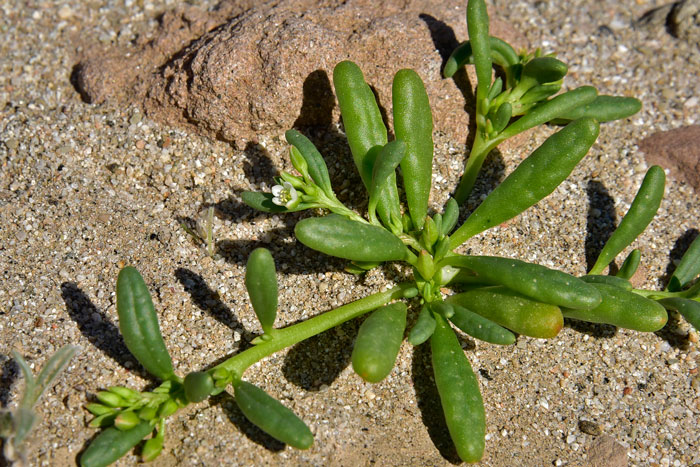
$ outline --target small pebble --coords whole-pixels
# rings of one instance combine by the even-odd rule
[[[692,379],[691,383],[691,387],[696,390],[700,390],[700,377],[696,377]]]
[[[67,20],[73,16],[73,12],[71,8],[67,5],[63,5],[57,12],[59,19],[63,20]]]
[[[602,429],[597,423],[586,420],[581,420],[578,425],[581,432],[594,436],[598,436],[602,433]]]

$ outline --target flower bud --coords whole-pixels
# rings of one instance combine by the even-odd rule
[[[292,185],[296,189],[304,189],[305,185],[304,181],[299,177],[291,174],[285,171],[283,171],[279,177],[282,182],[287,182]]]
[[[141,409],[138,413],[139,418],[146,421],[150,421],[156,418],[157,412],[157,407],[150,406],[146,406]]]
[[[426,250],[422,250],[419,255],[416,267],[421,275],[425,280],[430,280],[433,276],[435,272],[435,265],[431,256]]]
[[[93,428],[102,428],[112,426],[114,422],[116,415],[115,413],[106,413],[96,417],[90,421],[89,426]]]
[[[116,394],[106,391],[101,391],[96,394],[97,399],[105,405],[109,407],[124,407],[128,405],[124,399]]]
[[[94,415],[98,416],[113,412],[113,408],[101,404],[95,403],[90,403],[84,407]]]
[[[427,217],[425,223],[422,235],[422,238],[425,246],[432,249],[432,247],[438,239],[439,233],[436,225],[434,221],[431,217]]]
[[[119,413],[114,421],[114,426],[121,431],[125,431],[133,428],[141,422],[141,420],[137,414],[130,410]]]
[[[301,153],[296,147],[292,146],[290,148],[290,157],[292,164],[297,171],[303,176],[308,179],[312,178],[308,175],[308,164],[306,160]]]
[[[116,394],[126,401],[129,402],[134,402],[140,399],[142,395],[137,391],[126,387],[115,386],[107,388],[109,392]]]

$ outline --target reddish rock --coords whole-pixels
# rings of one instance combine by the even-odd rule
[[[692,186],[696,192],[700,193],[700,126],[695,125],[653,134],[638,143],[640,149],[645,153],[647,162],[653,164],[657,164],[668,170],[673,177]]]
[[[213,12],[207,12],[191,5],[181,5],[162,14],[158,28],[151,39],[140,38],[134,46],[126,49],[112,48],[104,50],[91,44],[86,44],[88,50],[84,59],[77,65],[76,85],[85,100],[92,103],[101,103],[107,100],[122,102],[133,100],[146,89],[153,73],[190,43],[234,16],[248,9],[254,1],[223,2]]]
[[[91,102],[110,100],[139,105],[153,119],[241,145],[263,133],[279,132],[297,125],[322,125],[337,121],[338,115],[331,83],[333,66],[341,60],[351,59],[360,65],[368,82],[374,87],[384,110],[391,116],[391,84],[394,73],[402,68],[414,68],[425,81],[433,110],[436,130],[444,132],[458,141],[466,139],[469,119],[465,106],[472,109],[470,84],[465,74],[459,74],[457,81],[441,79],[443,61],[459,42],[467,38],[464,1],[411,0],[384,2],[361,0],[336,1],[286,0],[261,3],[224,1],[214,12],[204,12],[192,6],[184,6],[165,14],[154,39],[128,50],[105,51],[78,64],[76,82],[85,99]],[[502,23],[492,19],[491,33],[505,39],[519,48],[525,46],[524,39]]]
[[[587,451],[589,467],[626,467],[628,464],[627,449],[616,441],[615,439],[607,435],[603,435],[595,438],[591,443]]]

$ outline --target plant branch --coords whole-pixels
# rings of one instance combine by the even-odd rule
[[[258,361],[274,353],[325,331],[388,303],[393,300],[404,297],[405,291],[416,286],[411,283],[403,283],[385,292],[377,293],[327,312],[305,321],[276,331],[272,339],[265,341],[234,356],[215,367],[212,371],[222,368],[234,374],[234,380],[240,378],[246,369]]]

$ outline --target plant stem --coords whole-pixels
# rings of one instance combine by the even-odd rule
[[[505,130],[500,132],[499,134],[490,138],[484,136],[483,128],[477,127],[477,134],[468,159],[459,185],[455,193],[454,198],[460,205],[466,201],[472,192],[474,185],[485,159],[489,152],[496,148],[500,143],[506,139]]]
[[[319,190],[320,192],[317,198],[317,202],[321,204],[325,208],[336,214],[338,214],[355,221],[367,224],[368,222],[364,218],[348,208],[344,205],[336,198],[329,198],[326,194]]]
[[[691,299],[691,300],[700,301],[700,297],[694,297],[690,294],[688,294],[688,290],[675,292],[663,291],[648,290],[640,289],[633,289],[632,292],[642,296],[653,300],[657,300],[665,298],[674,298],[672,297]]]
[[[461,205],[467,200],[473,189],[477,177],[486,156],[491,148],[488,140],[482,137],[483,131],[479,128],[476,129],[477,134],[466,164],[465,169],[460,182],[453,198]]]
[[[274,353],[341,324],[347,321],[377,308],[395,299],[402,298],[406,290],[415,287],[415,283],[403,283],[385,292],[377,293],[327,312],[305,321],[276,331],[272,339],[265,341],[234,356],[209,371],[214,371],[219,368],[226,369],[234,375],[234,380],[239,379],[247,368],[258,361]]]
[[[215,247],[213,237],[213,224],[214,208],[215,207],[211,206],[208,208],[207,215],[206,240],[207,250],[208,255],[213,258],[215,251]]]

